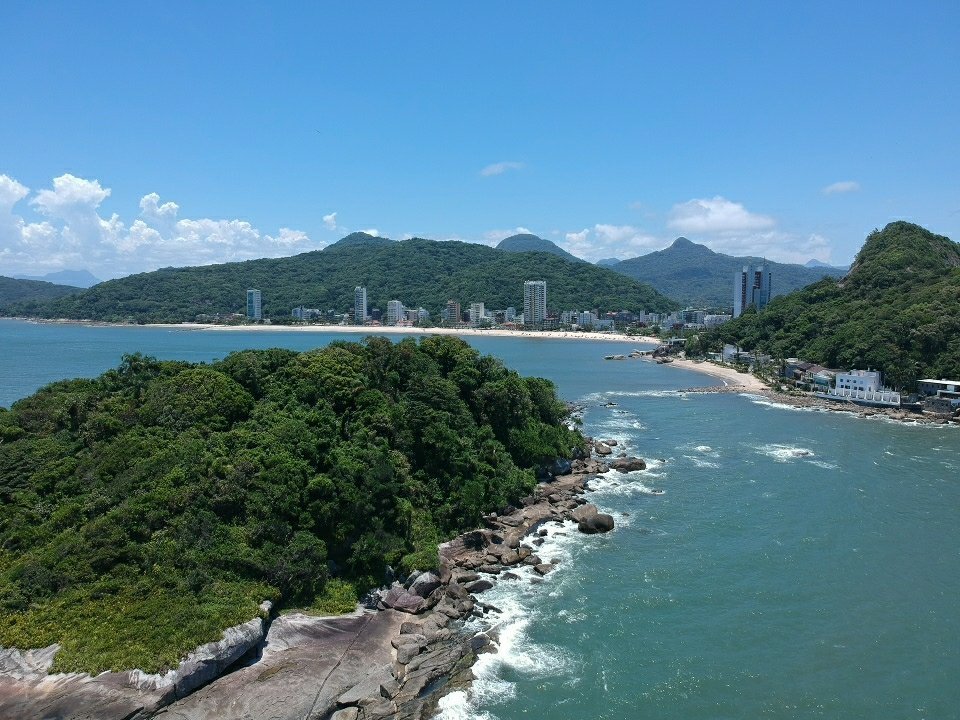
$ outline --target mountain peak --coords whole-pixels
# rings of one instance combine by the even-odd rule
[[[503,239],[495,248],[509,252],[543,252],[553,254],[575,262],[583,262],[582,260],[564,250],[551,241],[529,233],[521,233]]]
[[[697,245],[685,237],[681,236],[676,238],[670,246],[672,248],[682,248],[689,247]]]
[[[394,243],[394,241],[388,238],[373,235],[368,232],[352,232],[324,249],[327,250],[334,248],[338,249],[346,247],[366,246],[380,246]]]

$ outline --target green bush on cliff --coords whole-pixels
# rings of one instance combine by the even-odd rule
[[[354,602],[357,593],[381,582],[387,565],[402,572],[436,562],[436,542],[479,523],[481,515],[531,492],[538,463],[555,456],[566,456],[583,438],[563,425],[564,411],[550,382],[523,378],[454,337],[395,343],[376,338],[303,353],[284,350],[242,351],[210,365],[158,361],[138,355],[127,356],[120,367],[95,379],[58,382],[0,412],[0,607],[6,620],[0,627],[0,646],[37,647],[60,642],[56,671],[170,667],[192,647],[218,638],[225,627],[253,617],[262,598],[339,612]]]

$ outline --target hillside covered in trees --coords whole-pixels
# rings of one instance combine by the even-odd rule
[[[18,303],[40,302],[76,293],[82,292],[81,288],[37,280],[16,279],[3,276],[0,276],[0,307]]]
[[[676,239],[670,247],[611,265],[611,269],[653,287],[659,292],[687,306],[722,308],[732,308],[734,274],[746,265],[764,264],[772,270],[772,292],[775,296],[789,293],[818,281],[825,276],[838,277],[844,274],[843,269],[826,266],[813,268],[801,265],[778,263],[755,257],[737,257],[715,252],[706,247],[682,237]]]
[[[480,524],[481,514],[530,494],[537,468],[550,459],[570,456],[584,439],[564,424],[566,411],[549,381],[521,376],[453,337],[432,337],[393,344],[379,337],[302,353],[280,349],[238,352],[210,365],[158,361],[138,355],[126,356],[120,367],[99,377],[58,382],[0,412],[0,612],[0,647],[36,648],[62,643],[53,671],[141,668],[149,672],[174,664],[196,645],[218,639],[223,628],[253,618],[262,599],[338,611],[351,610],[359,592],[383,582],[387,565],[401,572],[435,566],[438,541]]]
[[[798,357],[834,368],[881,369],[890,385],[911,390],[919,378],[960,378],[960,245],[916,225],[902,221],[892,223],[868,236],[848,275],[841,281],[826,279],[803,290],[773,300],[763,312],[749,312],[718,329],[713,337],[769,353],[777,358]]]
[[[367,286],[369,306],[385,310],[387,301],[395,298],[412,307],[422,306],[436,315],[450,298],[462,303],[483,302],[490,309],[523,308],[523,281],[538,278],[547,281],[549,308],[646,311],[664,312],[678,305],[645,285],[603,268],[542,252],[507,252],[476,244],[415,239],[397,242],[356,233],[325,249],[285,258],[186,268],[168,268],[102,283],[76,296],[49,302],[18,303],[0,308],[3,313],[54,318],[87,319],[106,321],[175,322],[194,321],[198,314],[244,313],[247,287],[262,290],[264,315],[285,319],[296,305],[342,312],[353,308],[353,291],[357,285]]]

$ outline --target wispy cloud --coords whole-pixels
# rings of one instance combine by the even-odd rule
[[[823,188],[821,192],[826,195],[849,193],[859,191],[861,187],[858,181],[847,180],[849,181],[841,181],[833,183]]]
[[[328,230],[335,231],[337,228],[337,212],[333,212],[323,216],[322,219],[324,224]]]
[[[484,233],[482,243],[494,246],[504,239],[511,236],[519,234],[531,234],[531,230],[521,226],[510,229],[496,229],[488,231]]]
[[[560,244],[570,253],[589,261],[612,257],[627,258],[641,255],[664,246],[665,241],[634,226],[599,223],[592,227],[566,233],[563,240]]]
[[[503,161],[488,165],[482,169],[481,169],[479,174],[484,177],[497,176],[511,170],[519,170],[525,167],[524,163],[515,161]]]

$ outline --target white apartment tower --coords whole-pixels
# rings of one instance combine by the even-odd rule
[[[398,300],[389,300],[387,306],[386,325],[397,325],[405,316],[405,309],[403,303]]]
[[[469,315],[470,323],[474,325],[479,325],[485,316],[485,307],[483,302],[475,302],[470,304]]]
[[[546,318],[547,311],[546,292],[546,282],[542,280],[524,281],[524,309],[523,316],[525,325],[538,326],[542,326]]]
[[[361,325],[365,323],[367,316],[367,292],[366,287],[355,286],[354,309],[354,324]]]
[[[260,289],[247,289],[247,310],[246,314],[248,319],[255,320],[262,320],[262,297]]]

